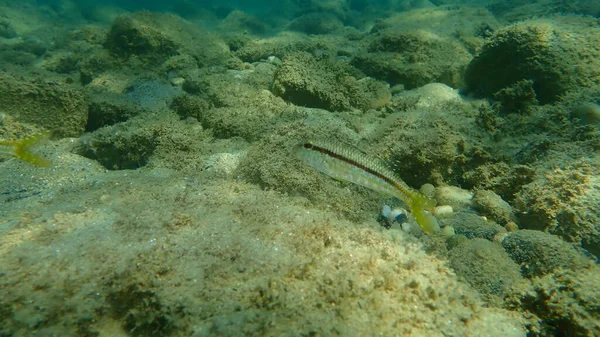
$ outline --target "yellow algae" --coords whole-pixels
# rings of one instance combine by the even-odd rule
[[[0,140],[0,154],[12,156],[36,166],[43,167],[51,167],[51,163],[46,158],[39,154],[33,152],[34,148],[41,145],[49,139],[50,135],[49,133],[39,133],[41,134],[36,134],[20,139],[9,141]]]

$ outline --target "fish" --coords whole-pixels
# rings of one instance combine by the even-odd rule
[[[381,160],[371,156],[349,145],[339,142],[308,140],[298,143],[292,150],[296,157],[309,166],[333,178],[356,184],[391,197],[398,198],[408,206],[416,221],[426,234],[432,234],[440,231],[439,223],[431,212],[436,205],[435,201],[409,186],[387,165]]]

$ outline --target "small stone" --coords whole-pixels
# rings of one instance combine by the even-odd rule
[[[181,77],[176,77],[171,79],[171,83],[172,85],[180,87],[184,85],[185,79]]]
[[[471,207],[472,203],[473,193],[467,190],[462,189],[454,186],[444,186],[436,188],[435,198],[439,204],[444,205],[448,205],[457,211]]]
[[[433,210],[433,215],[439,218],[442,218],[451,216],[453,214],[453,210],[452,206],[448,205],[442,205],[440,206],[436,206]]]
[[[420,189],[420,192],[427,196],[431,198],[435,196],[435,191],[436,191],[435,187],[431,184],[430,184],[426,183],[428,184],[423,184]]]
[[[500,224],[506,224],[516,218],[512,207],[498,195],[492,191],[484,190],[478,190],[475,194],[473,201],[476,208],[479,212]]]

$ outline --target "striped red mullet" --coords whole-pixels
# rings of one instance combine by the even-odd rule
[[[429,212],[435,205],[435,201],[425,196],[419,192],[411,188],[398,177],[389,167],[379,160],[371,157],[347,145],[341,143],[310,141],[300,143],[294,147],[294,152],[297,157],[313,168],[336,179],[347,181],[399,199],[408,205],[417,222],[425,233],[429,234],[439,231],[439,226],[435,217]]]

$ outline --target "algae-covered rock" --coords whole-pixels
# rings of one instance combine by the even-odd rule
[[[192,121],[181,122],[176,114],[163,114],[161,115],[140,115],[113,126],[105,126],[83,137],[82,141],[75,151],[78,154],[97,161],[108,170],[117,170],[136,169],[149,165],[153,167],[163,167],[188,172],[196,172],[204,167],[200,159],[205,152],[203,144],[211,135],[198,122]]]
[[[57,78],[47,76],[43,78],[35,77],[25,77],[3,72],[0,76],[0,106],[3,112],[12,116],[20,122],[33,124],[53,132],[57,136],[77,136],[83,132],[88,119],[87,107],[82,92]]]
[[[600,28],[596,27],[592,18],[570,17],[555,17],[551,19],[537,19],[515,24],[499,30],[487,40],[482,50],[468,66],[465,76],[466,87],[477,94],[487,96],[500,95],[502,91],[524,81],[531,81],[535,96],[542,104],[554,102],[567,92],[580,89],[582,87],[595,87],[600,79],[600,60],[596,57],[600,50]],[[527,94],[522,100],[527,101],[531,99]],[[513,100],[512,104],[518,104]]]
[[[435,35],[424,31],[400,32],[391,31],[382,33],[371,42],[367,53],[361,54],[354,57],[351,63],[366,74],[379,79],[384,80],[392,85],[402,84],[409,89],[416,88],[432,82],[438,82],[446,84],[452,87],[462,87],[462,74],[472,56],[465,48],[453,40]]]
[[[16,30],[9,20],[3,18],[1,19],[0,20],[0,37],[8,39],[11,39],[18,36],[18,35]]]
[[[303,34],[295,32],[282,32],[273,37],[251,41],[236,50],[235,55],[245,62],[254,62],[262,60],[272,56],[282,59],[288,55],[300,52],[323,53],[333,53],[342,46],[348,44],[345,37],[334,35],[327,35],[307,36]]]
[[[534,279],[533,289],[519,295],[519,298],[512,298],[512,302],[521,308],[538,316],[544,323],[540,336],[581,336],[592,337],[600,335],[600,289],[597,284],[600,277],[600,268],[592,267],[586,269],[570,270],[565,270],[555,273],[551,273],[543,277]]]
[[[282,64],[275,74],[273,86],[273,92],[277,95],[297,105],[317,108],[321,108],[333,111],[343,110],[347,110],[351,108],[348,95],[343,90],[338,79],[343,76],[350,76],[343,69],[330,62],[320,62],[308,53],[297,53],[284,58]]]
[[[150,21],[151,17],[150,13],[136,17],[131,15],[123,15],[118,17],[114,22],[107,36],[106,46],[112,51],[120,54],[129,55],[147,55],[153,58],[161,56],[165,58],[177,52],[178,44],[162,31],[155,23]]]
[[[480,216],[474,213],[460,212],[443,222],[448,226],[453,227],[456,234],[463,235],[468,238],[481,238],[491,240],[495,238],[499,234],[506,233],[506,229],[503,227],[492,221],[487,220]]]
[[[326,59],[318,59],[307,53],[296,53],[284,58],[281,65],[275,74],[273,85],[273,93],[297,105],[336,111],[349,110],[353,108],[366,109],[384,105],[391,97],[386,84],[370,79],[357,80],[352,74],[349,68],[332,62]]]
[[[449,251],[448,256],[452,269],[468,283],[484,295],[489,298],[497,300],[502,297],[510,288],[514,284],[522,280],[519,267],[497,243],[482,239],[465,240],[453,248]]]
[[[116,124],[127,120],[142,113],[142,110],[132,102],[126,99],[123,95],[109,92],[95,92],[89,94],[88,110],[89,118],[86,128],[87,133],[88,132],[94,131],[102,127]],[[95,90],[90,90],[88,91],[92,92]]]
[[[181,75],[188,71],[194,70],[198,68],[198,63],[196,59],[192,56],[187,54],[179,54],[173,56],[169,58],[164,62],[162,66],[164,73],[168,73],[171,77],[176,74]]]
[[[93,131],[101,127],[111,125],[128,120],[130,118],[145,113],[157,113],[166,111],[172,99],[176,96],[182,93],[181,89],[163,81],[151,80],[144,80],[136,81],[132,79],[133,83],[125,88],[122,92],[116,93],[106,88],[90,86],[86,87],[86,92],[89,102],[88,113],[89,111],[89,120],[85,131]]]
[[[199,64],[218,63],[229,55],[229,49],[225,43],[214,34],[204,30],[199,26],[186,21],[176,15],[147,12],[136,12],[138,13],[120,15],[113,23],[107,35],[105,47],[112,52],[123,57],[128,57],[135,55],[152,64],[160,64],[172,56],[180,53],[193,56]]]
[[[483,39],[488,31],[492,31],[500,27],[500,23],[496,19],[493,14],[484,8],[477,6],[464,6],[466,0],[454,1],[462,6],[440,6],[440,4],[446,4],[450,2],[446,0],[435,0],[437,7],[421,8],[415,8],[405,11],[397,11],[390,13],[390,17],[378,18],[370,32],[379,32],[383,30],[410,31],[421,30],[425,30],[439,36],[449,37],[453,36],[463,43],[467,43],[466,39],[472,40],[474,38],[481,40],[476,44],[483,44]],[[401,1],[404,2],[410,2],[414,4],[419,1]]]
[[[521,230],[509,233],[502,239],[502,245],[514,261],[520,264],[524,276],[530,278],[542,276],[552,272],[558,268],[567,269],[579,269],[593,265],[592,261],[572,245],[562,240],[557,236],[539,231],[531,230]]]
[[[463,184],[469,187],[473,187],[477,189],[483,189],[492,190],[509,203],[514,199],[514,195],[525,185],[533,181],[535,177],[535,169],[525,165],[510,165],[505,162],[492,162],[481,165],[477,165],[474,169],[466,171],[462,177]]]
[[[192,95],[188,94],[185,94],[174,97],[172,101],[170,106],[180,117],[185,119],[190,117],[194,118],[199,121],[202,121],[206,112],[211,108],[211,104],[206,100],[202,98]]]
[[[525,20],[530,18],[560,13],[567,15],[575,14],[587,16],[598,17],[600,14],[600,7],[597,1],[583,0],[573,0],[569,1],[555,0],[527,2],[519,0],[495,0],[490,2],[486,7],[498,18],[508,22],[513,22]],[[464,1],[454,1],[462,4]]]
[[[487,216],[498,223],[503,225],[516,219],[514,212],[511,206],[498,195],[492,191],[484,190],[477,190],[473,199],[474,206],[480,214]]]
[[[520,219],[521,227],[527,229],[535,229],[558,235],[567,241],[578,244],[596,256],[600,256],[600,205],[598,201],[600,197],[600,180],[597,175],[600,166],[596,160],[580,160],[549,169],[545,174],[540,174],[532,182],[524,186],[522,190],[517,193],[514,204]]]
[[[233,33],[242,34],[247,33],[260,35],[267,32],[268,28],[264,21],[256,17],[239,10],[234,10],[229,13],[225,19],[220,23],[219,28],[221,30],[228,33]]]
[[[533,86],[535,81],[528,79],[526,80],[520,80],[509,86],[500,90],[493,94],[493,98],[501,105],[499,110],[503,113],[529,113],[534,111],[534,107],[538,105],[538,102],[535,90]]]
[[[247,100],[247,106],[239,106],[221,107],[207,110],[200,119],[203,125],[211,129],[216,137],[222,138],[241,137],[248,141],[252,141],[257,139],[264,135],[266,131],[274,128],[277,124],[277,117],[287,110],[288,106],[281,98],[274,96],[268,89],[255,93],[256,97],[253,101]]]
[[[373,148],[374,153],[386,154],[386,160],[389,160],[405,182],[411,186],[418,187],[425,183],[431,183],[435,185],[446,185],[453,181],[473,155],[479,156],[483,151],[472,152],[474,148],[465,138],[460,128],[465,127],[469,121],[465,121],[462,125],[460,118],[447,118],[443,114],[431,113],[430,108],[420,108],[398,115],[397,119],[383,125],[387,128]]]
[[[352,223],[339,219],[334,213],[312,207],[306,201],[235,180],[209,179],[197,174],[194,179],[166,170],[143,170],[134,173],[106,172],[73,155],[77,170],[64,176],[79,193],[65,193],[65,187],[46,183],[39,191],[47,205],[36,214],[22,213],[35,201],[25,197],[12,202],[0,242],[3,293],[0,299],[1,333],[8,336],[44,330],[63,336],[92,335],[131,336],[237,336],[241,335],[392,336],[404,333],[415,336],[496,336],[525,337],[524,322],[519,313],[488,306],[440,260],[426,254],[414,239],[400,231],[382,231],[375,222]],[[19,186],[31,182],[30,176],[18,173],[10,185]],[[73,260],[83,253],[86,257],[74,266]],[[3,192],[8,181],[0,180]],[[82,201],[87,208],[80,212]]]
[[[590,102],[585,102],[574,106],[571,111],[571,116],[574,118],[579,120],[579,122],[585,125],[600,125],[600,105]]]
[[[337,16],[331,13],[323,12],[312,12],[300,16],[291,22],[288,28],[293,31],[302,32],[308,34],[330,34],[342,28],[343,24]]]
[[[206,100],[212,105],[216,107],[240,106],[246,106],[246,100],[254,100],[258,91],[270,89],[276,68],[274,64],[260,62],[248,69],[236,70],[228,70],[221,68],[203,68],[190,71],[185,74],[185,80],[183,84],[183,90],[187,92],[198,96]]]

